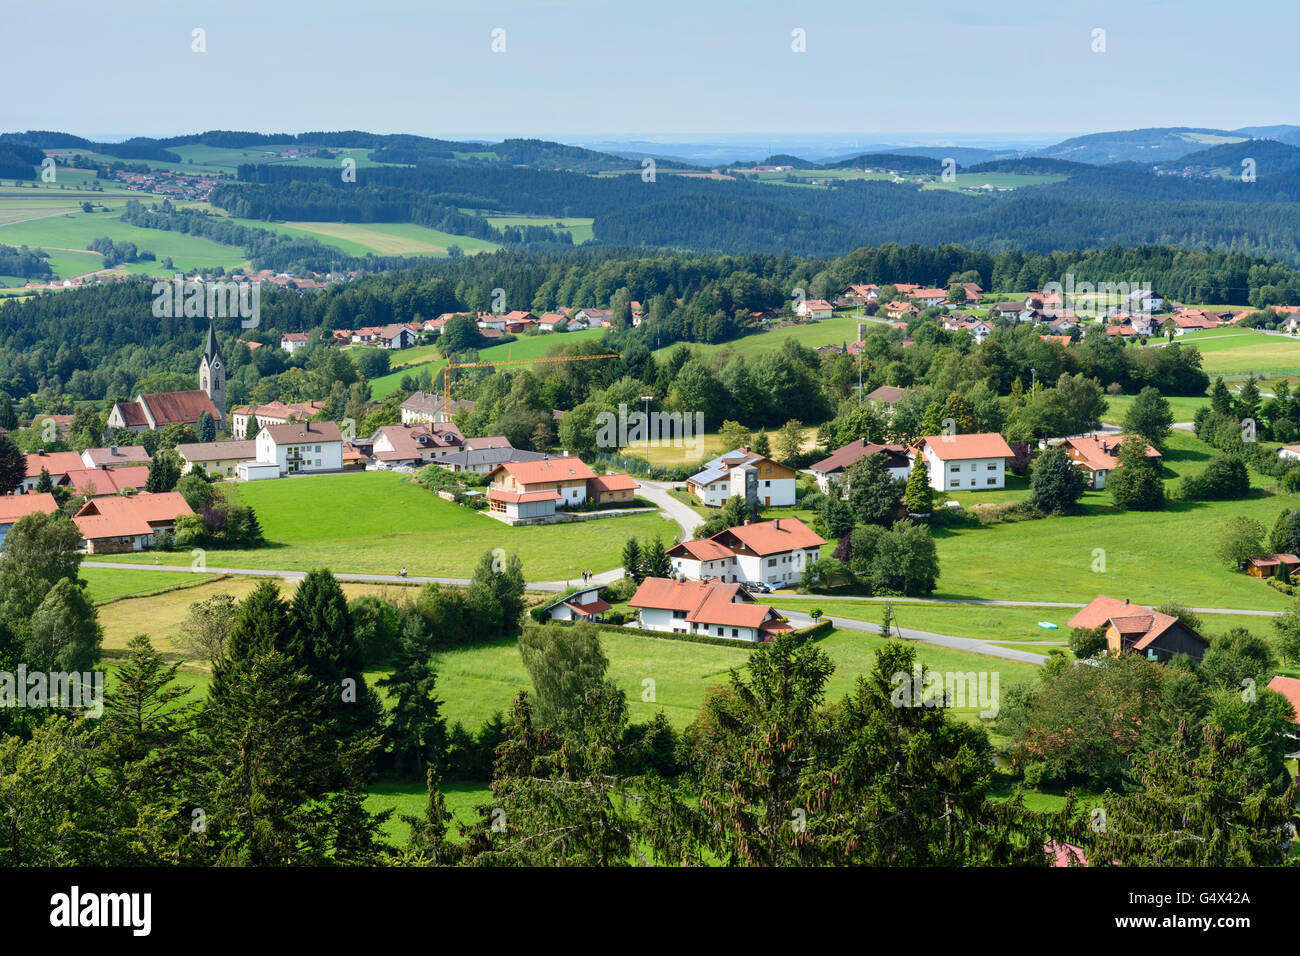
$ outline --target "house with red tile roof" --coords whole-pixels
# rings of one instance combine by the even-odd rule
[[[824,299],[805,299],[796,303],[794,310],[796,315],[806,318],[818,320],[831,318],[833,314],[833,306]]]
[[[136,495],[92,498],[71,518],[82,534],[88,554],[115,553],[142,550],[153,545],[159,533],[173,531],[178,517],[194,513],[182,496],[175,491],[155,494],[141,493]]]
[[[680,543],[667,551],[676,576],[691,580],[717,579],[737,583],[762,583],[774,586],[783,586],[798,582],[804,570],[819,559],[821,547],[827,542],[796,518],[781,518],[763,522],[749,522],[726,529],[710,537]]]
[[[278,467],[278,476],[313,473],[337,472],[342,469],[342,436],[337,423],[308,421],[264,425],[257,433],[255,440],[257,452],[255,462],[241,462],[237,467],[237,474],[242,481],[252,477],[270,477],[270,466]]]
[[[640,487],[639,483],[629,475],[621,473],[614,474],[598,475],[588,480],[588,496],[599,504],[630,503],[634,501],[636,492]]]
[[[947,299],[947,290],[935,288],[923,288],[915,290],[909,294],[909,298],[922,303],[927,307],[931,307],[939,305]]]
[[[1246,558],[1242,563],[1242,570],[1251,575],[1262,578],[1271,578],[1277,574],[1279,566],[1285,567],[1288,577],[1293,577],[1300,568],[1300,557],[1289,553],[1277,553]]]
[[[291,354],[296,351],[307,346],[311,340],[311,334],[306,332],[293,332],[282,334],[280,342],[280,348],[285,351]]]
[[[5,537],[14,524],[23,517],[31,513],[52,514],[60,508],[51,492],[39,493],[15,494],[0,496],[0,545],[2,545]]]
[[[113,468],[103,466],[96,468],[86,468],[70,471],[58,482],[59,486],[68,488],[75,493],[88,497],[96,497],[137,491],[144,488],[149,476],[149,467],[145,465],[138,465]]]
[[[578,457],[564,456],[527,461],[505,461],[487,471],[489,514],[509,523],[549,521],[554,519],[557,507],[580,504],[588,498],[588,482],[598,476]]]
[[[545,610],[552,620],[567,621],[582,621],[599,622],[612,607],[599,596],[604,585],[597,585],[577,590],[546,606]]]
[[[1300,725],[1300,680],[1282,676],[1276,676],[1267,684],[1267,688],[1283,695],[1290,703],[1294,711],[1293,724]]]
[[[880,287],[873,284],[850,284],[841,294],[841,298],[847,299],[850,303],[860,305],[870,301],[875,301],[879,298]]]
[[[25,477],[18,487],[19,492],[33,491],[43,471],[48,473],[54,484],[58,484],[69,471],[84,469],[85,464],[80,455],[74,452],[46,452],[42,450],[34,453],[28,453],[24,456],[26,462]]]
[[[1107,477],[1119,464],[1119,453],[1123,442],[1140,440],[1130,436],[1090,435],[1064,439],[1062,446],[1070,460],[1085,474],[1089,488],[1104,489]],[[1151,445],[1144,443],[1146,458],[1159,462],[1162,457],[1161,453]]]
[[[838,448],[828,456],[810,466],[810,470],[814,473],[820,490],[824,493],[829,493],[832,486],[841,487],[844,472],[855,463],[876,454],[885,455],[886,469],[893,477],[906,479],[910,470],[907,447],[899,444],[877,444],[863,438]],[[846,492],[847,488],[840,487],[842,492]]]
[[[1006,461],[1014,455],[1006,441],[998,433],[974,433],[930,436],[923,436],[909,451],[909,459],[914,460],[916,455],[922,455],[926,461],[931,485],[937,492],[961,489],[980,490],[1004,488]]]
[[[240,462],[256,461],[256,441],[250,440],[221,441],[201,443],[182,443],[177,445],[175,450],[183,460],[182,474],[187,474],[197,467],[201,467],[208,476],[216,478],[233,478],[237,476],[237,470]]]
[[[314,401],[285,403],[277,399],[267,404],[242,406],[231,410],[231,434],[234,439],[239,440],[251,439],[264,425],[283,424],[293,421],[308,421],[315,417],[324,406],[324,401]]]
[[[1151,659],[1165,662],[1180,653],[1185,653],[1193,660],[1200,661],[1209,645],[1208,640],[1173,616],[1143,606],[1099,595],[1068,621],[1069,627],[1091,629],[1104,626],[1108,653],[1115,655],[1128,651],[1143,653]]]
[[[664,578],[646,578],[628,603],[638,610],[639,627],[656,631],[725,638],[754,643],[769,640],[777,633],[794,630],[792,626],[770,606],[757,603],[739,584],[719,581],[681,581]]]

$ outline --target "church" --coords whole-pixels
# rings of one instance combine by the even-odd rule
[[[134,432],[162,429],[171,424],[197,425],[205,411],[211,415],[218,428],[222,425],[225,413],[226,397],[226,367],[218,348],[214,327],[210,318],[205,350],[199,365],[199,389],[164,393],[139,393],[134,401],[115,403],[107,419],[108,429],[123,429]]]

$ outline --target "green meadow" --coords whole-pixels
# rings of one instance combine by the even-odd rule
[[[256,549],[208,552],[207,563],[213,567],[298,570],[326,567],[339,572],[394,574],[404,566],[412,576],[470,577],[481,555],[497,547],[519,552],[528,580],[562,580],[586,567],[600,572],[620,565],[622,547],[628,537],[672,539],[679,529],[654,513],[549,525],[510,527],[483,514],[442,499],[395,473],[364,472],[350,474],[303,476],[235,485],[238,501],[254,508],[270,546]],[[148,553],[89,557],[88,566],[100,560],[150,564],[156,561],[189,564],[188,552],[173,555]]]

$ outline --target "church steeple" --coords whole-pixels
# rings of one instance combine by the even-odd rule
[[[199,371],[199,388],[208,395],[217,410],[220,419],[224,419],[226,394],[226,369],[218,348],[213,322],[210,317],[206,344]]]

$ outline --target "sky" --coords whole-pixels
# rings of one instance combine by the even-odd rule
[[[1252,3],[1046,0],[877,0],[781,2],[770,0],[600,0],[480,0],[452,3],[435,0],[184,0],[6,0],[0,78],[0,131],[50,128],[103,140],[224,129],[280,131],[351,129],[491,140],[512,136],[601,141],[710,142],[755,135],[789,147],[804,137],[843,137],[845,142],[956,145],[1051,141],[1084,132],[1172,125],[1223,128],[1300,122],[1294,39],[1300,32],[1300,1],[1261,0]],[[194,51],[196,30],[202,30],[203,52]]]

